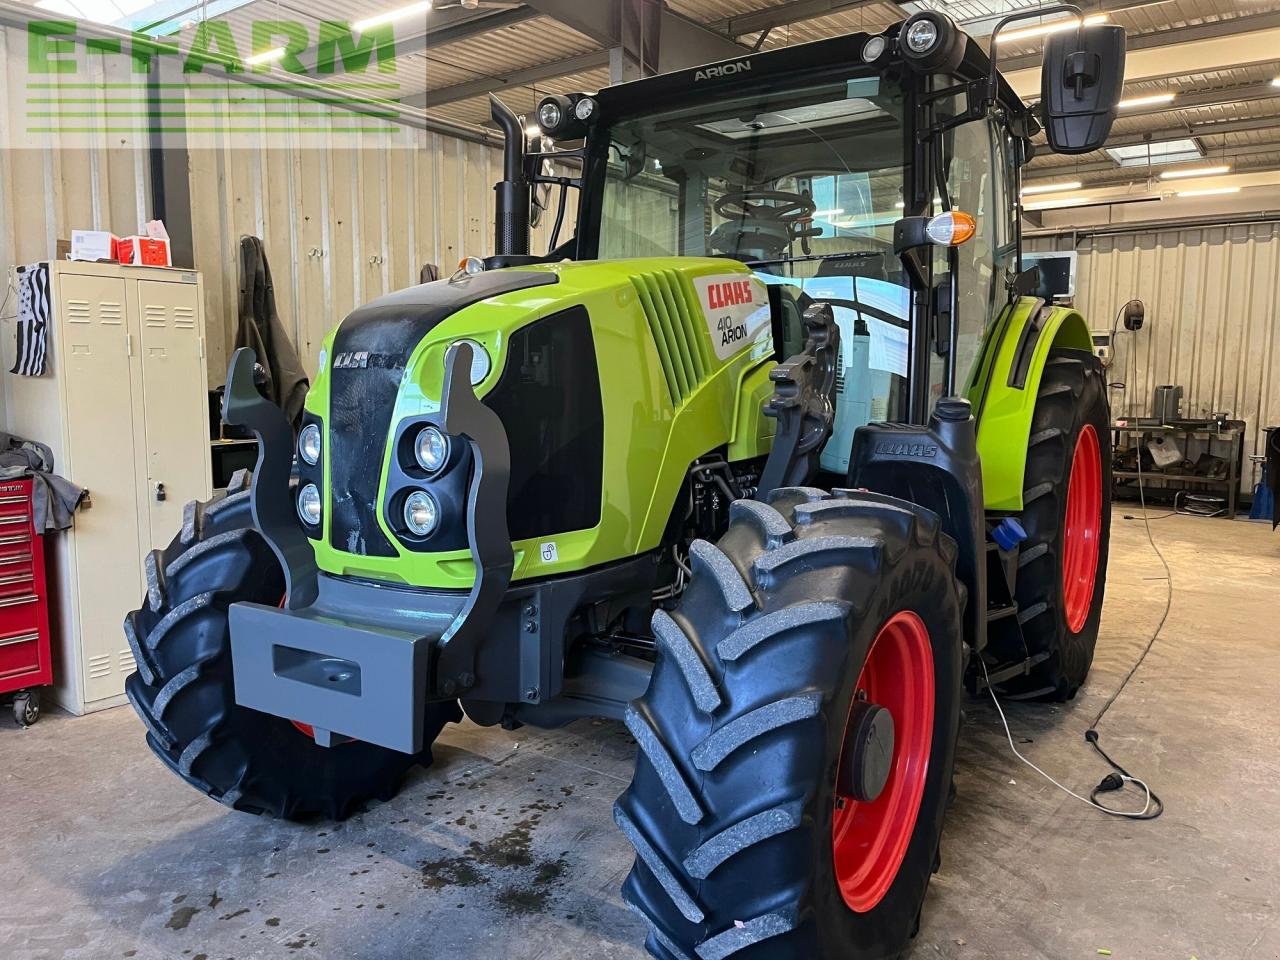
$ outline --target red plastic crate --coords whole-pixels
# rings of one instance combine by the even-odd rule
[[[0,695],[52,684],[52,671],[48,600],[43,537],[34,530],[32,500],[32,478],[0,480]]]

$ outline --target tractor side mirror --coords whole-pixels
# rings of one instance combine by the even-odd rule
[[[1042,78],[1042,101],[1045,130],[1050,147],[1057,153],[1070,155],[1089,153],[1102,148],[1111,132],[1123,91],[1126,55],[1126,36],[1123,26],[1096,24],[1054,34],[1047,39]]]
[[[1136,332],[1142,329],[1145,321],[1145,306],[1142,300],[1135,299],[1127,303],[1123,309],[1123,321],[1125,329],[1132,332]]]

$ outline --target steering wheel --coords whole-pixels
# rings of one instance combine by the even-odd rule
[[[717,214],[729,220],[764,222],[780,224],[788,226],[811,219],[816,210],[816,205],[810,197],[793,192],[761,189],[747,189],[724,194],[715,201],[714,209]]]

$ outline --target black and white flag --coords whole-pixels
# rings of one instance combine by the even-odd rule
[[[15,364],[11,372],[19,375],[40,376],[46,372],[48,331],[50,315],[50,272],[48,263],[39,263],[18,268],[19,301],[17,321],[17,347]]]

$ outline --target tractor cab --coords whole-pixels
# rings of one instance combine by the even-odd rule
[[[854,34],[606,88],[597,93],[545,97],[536,111],[545,149],[524,157],[529,182],[538,183],[547,159],[580,162],[577,236],[548,253],[553,258],[614,260],[638,257],[724,257],[744,262],[766,283],[792,295],[774,299],[784,312],[779,356],[790,356],[804,344],[800,318],[806,305],[818,299],[833,305],[846,347],[844,377],[858,377],[863,421],[889,419],[923,422],[938,397],[962,391],[974,370],[984,331],[1002,309],[1029,288],[1021,276],[1019,180],[1042,124],[1001,76],[982,48],[942,14],[923,13],[878,35]],[[1050,38],[1042,83],[1051,146],[1064,153],[1093,150],[1115,114],[1123,71],[1123,32],[1113,27],[1087,27]],[[905,242],[901,223],[957,213],[963,228],[920,243]],[[1056,93],[1064,86],[1088,91],[1087,99],[1065,108]],[[836,433],[848,440],[855,423],[841,423]],[[523,149],[509,135],[508,154]]]

